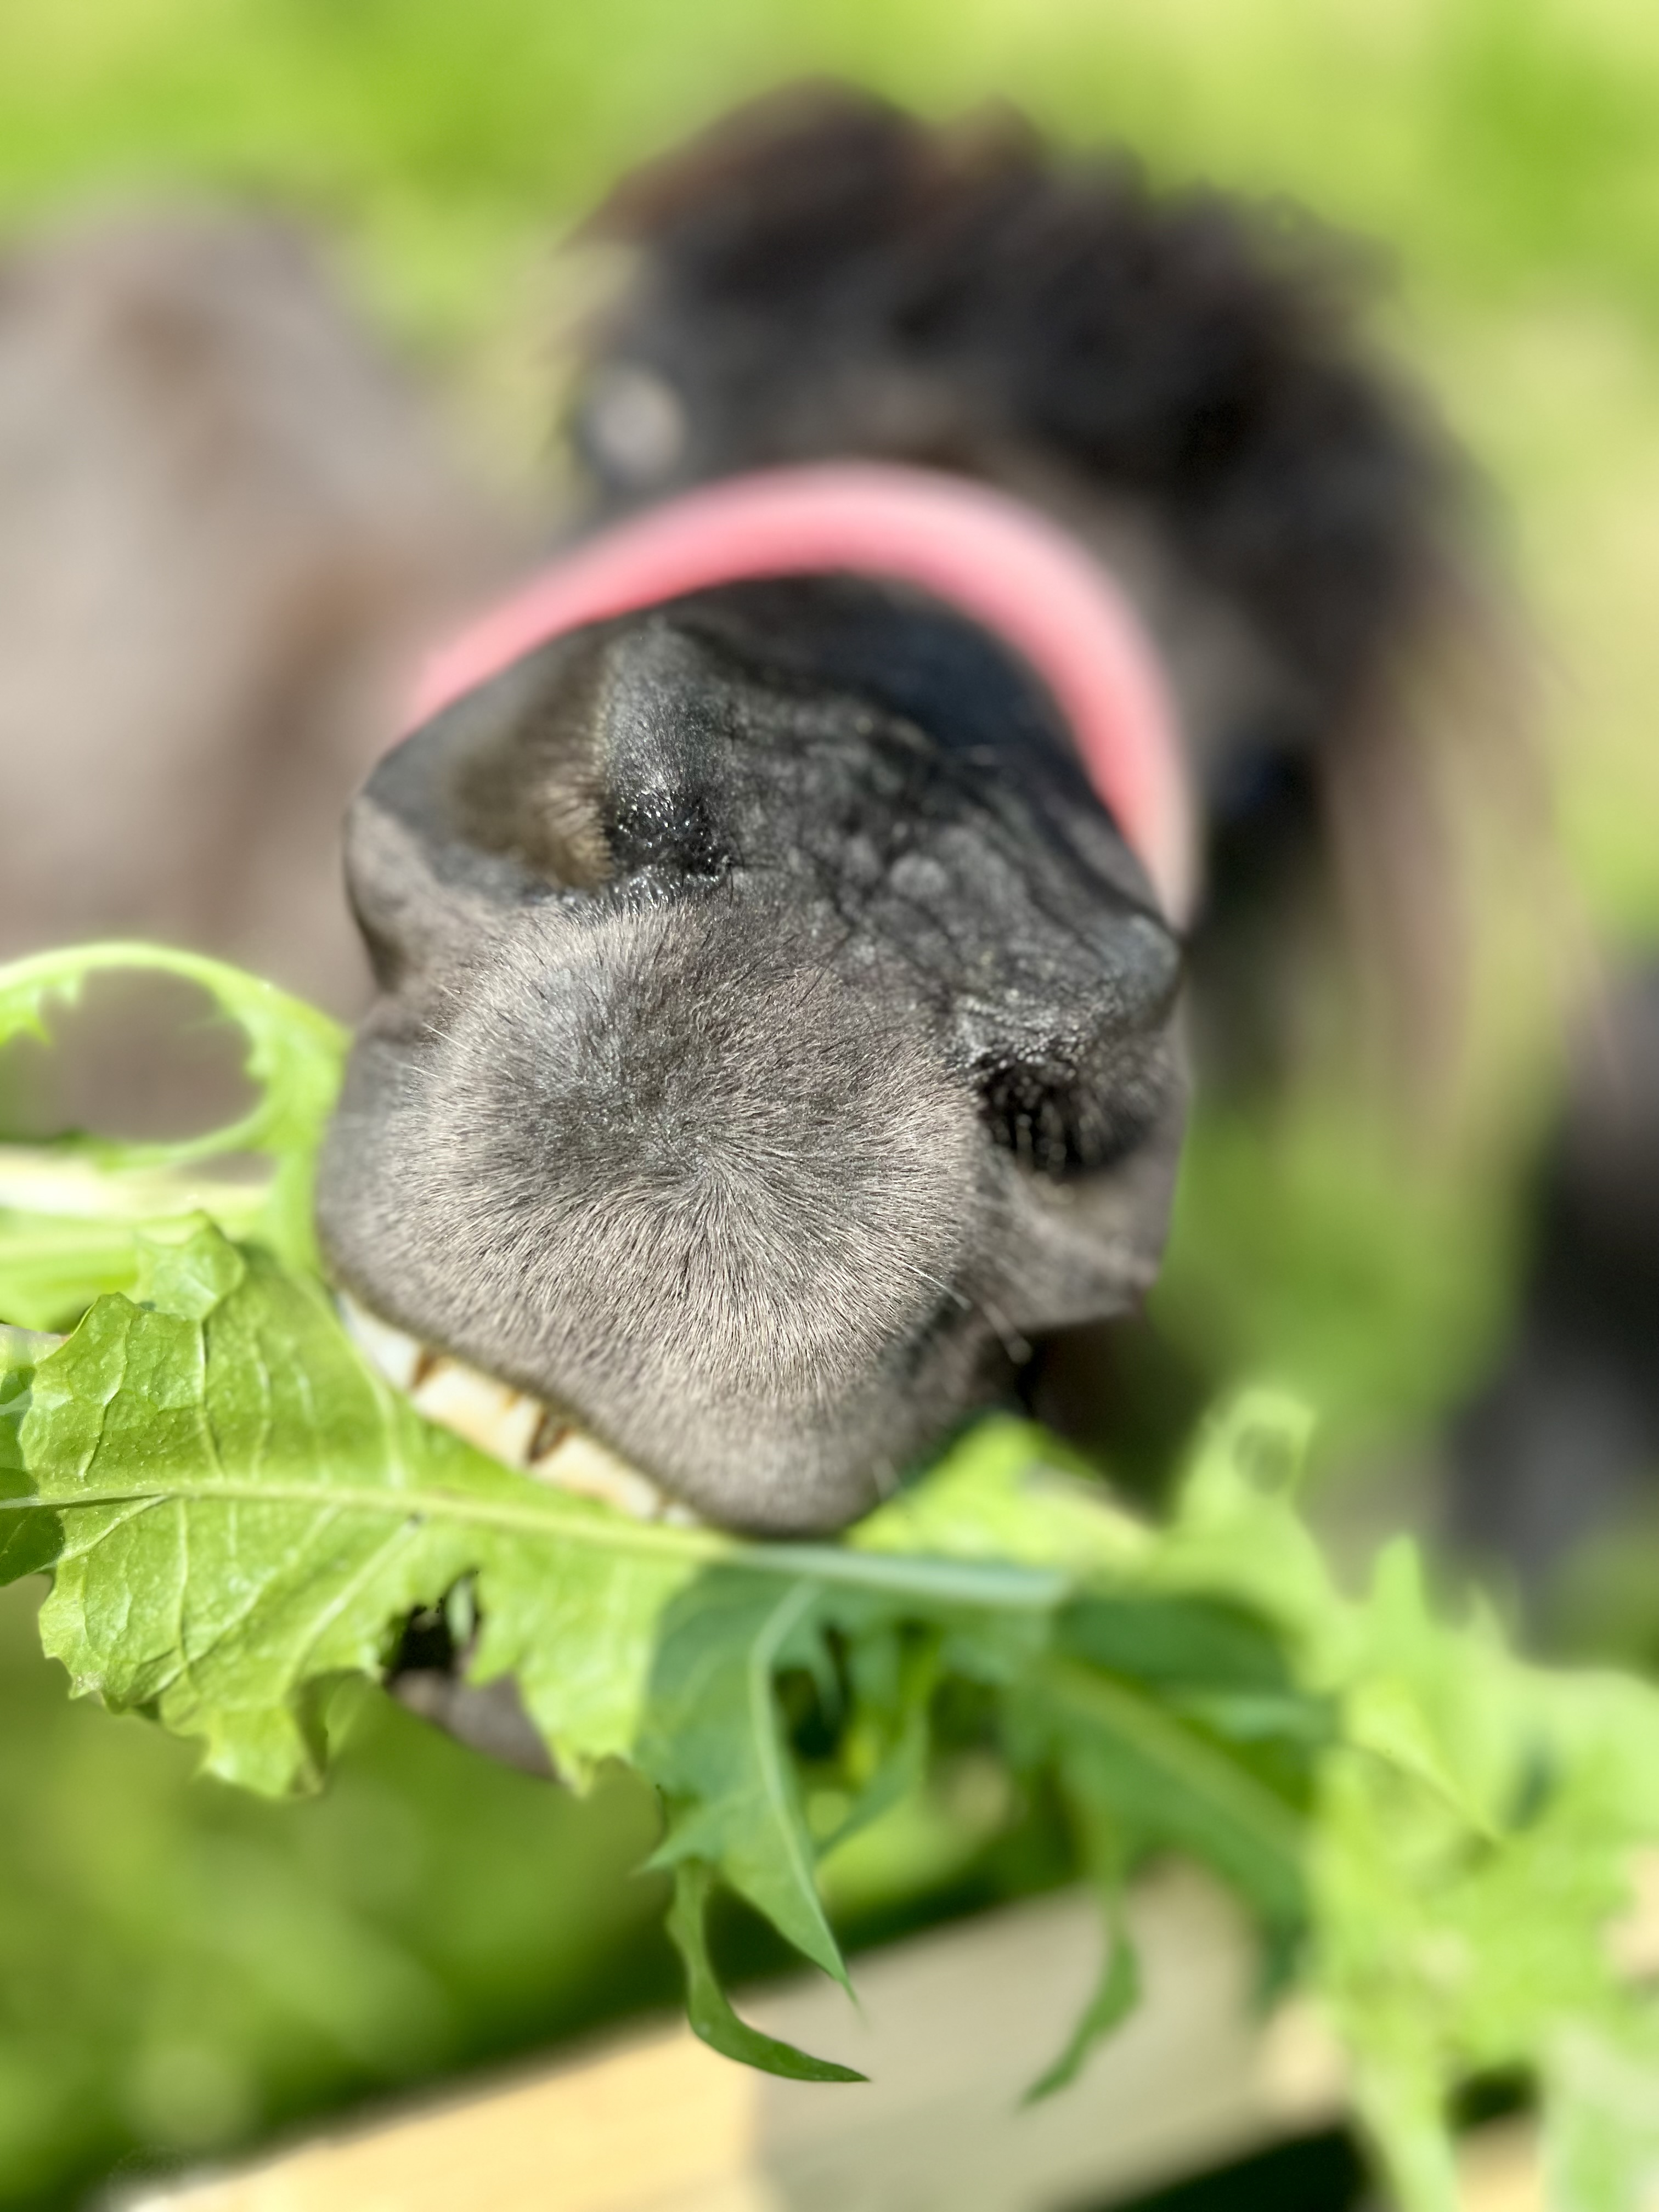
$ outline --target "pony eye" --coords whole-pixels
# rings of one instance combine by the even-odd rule
[[[684,403],[670,384],[642,364],[616,362],[599,372],[582,401],[578,432],[604,475],[627,486],[642,488],[661,482],[671,475],[683,457],[690,433]]]
[[[1127,1090],[1121,1093],[1080,1079],[1074,1070],[1058,1063],[1014,1060],[981,1068],[977,1078],[981,1116],[994,1142],[1012,1154],[1023,1167],[1057,1181],[1101,1171],[1129,1154],[1148,1133],[1152,1118],[1144,1098]]]

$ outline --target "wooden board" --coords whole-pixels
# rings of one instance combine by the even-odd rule
[[[1099,1968],[1101,1936],[1092,1903],[1073,1893],[1034,1901],[904,1942],[859,1961],[857,2010],[828,1981],[794,1982],[745,2001],[744,2013],[768,2031],[870,2073],[866,2086],[785,2083],[720,2060],[678,2023],[658,2025],[548,2069],[310,2140],[248,2169],[123,2199],[125,2212],[1038,2212],[1127,2196],[1340,2118],[1346,2100],[1340,2057],[1310,2008],[1299,2001],[1264,2019],[1251,2002],[1255,1954],[1235,1908],[1195,1872],[1173,1869],[1137,1892],[1131,1914],[1147,1987],[1143,2007],[1065,2094],[1031,2108],[1021,2097],[1054,2055]],[[1472,2141],[1464,2162],[1468,2212],[1542,2212],[1529,2129],[1513,2123]],[[1619,1935],[1621,1963],[1632,1972],[1659,1973],[1659,1860],[1646,1870],[1642,1910]]]

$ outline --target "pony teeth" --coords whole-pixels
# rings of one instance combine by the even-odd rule
[[[543,1402],[386,1323],[343,1293],[337,1302],[346,1328],[377,1370],[409,1399],[425,1417],[452,1430],[487,1454],[544,1482],[605,1504],[636,1520],[696,1526],[699,1516],[644,1474]]]
[[[596,1498],[641,1521],[668,1520],[684,1512],[654,1481],[623,1462],[592,1437],[574,1430],[567,1431],[550,1452],[527,1465],[526,1470],[536,1479]]]
[[[428,1419],[450,1428],[484,1451],[517,1468],[527,1467],[531,1443],[541,1422],[543,1409],[537,1401],[459,1361],[440,1355],[429,1358],[410,1395],[413,1404]]]

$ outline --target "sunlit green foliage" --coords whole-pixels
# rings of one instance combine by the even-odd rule
[[[693,9],[659,0],[14,0],[0,6],[0,222],[10,231],[133,194],[225,191],[292,209],[334,242],[344,284],[463,404],[478,436],[528,476],[546,440],[544,324],[559,295],[548,246],[617,169],[744,94],[802,67],[840,70],[937,112],[1012,96],[1077,145],[1127,139],[1160,175],[1291,194],[1381,239],[1400,286],[1385,322],[1497,480],[1492,532],[1547,626],[1544,694],[1571,857],[1596,918],[1630,937],[1659,926],[1659,756],[1648,724],[1659,680],[1652,515],[1659,510],[1659,15],[1633,0],[1170,0],[1157,8],[1054,0],[708,0]],[[661,1954],[625,1948],[657,1901],[617,1874],[649,1833],[643,1801],[612,1792],[580,1806],[477,1762],[373,1703],[326,1798],[277,1809],[186,1778],[188,1762],[160,1732],[70,1706],[25,1632],[28,1585],[0,1609],[0,1759],[9,1817],[0,1832],[0,2202],[48,2203],[132,2146],[205,2149],[327,2102],[546,2036],[661,1975]],[[1501,1328],[1511,1232],[1486,1190],[1407,1190],[1337,1099],[1292,1129],[1210,1127],[1189,1169],[1165,1302],[1167,1322],[1210,1370],[1286,1378],[1362,1431],[1419,1429],[1479,1364]],[[832,1897],[953,1880],[1007,1807],[982,1766],[963,1760],[952,1793],[888,1816],[872,1873],[858,1836],[829,1867]],[[41,1302],[6,1319],[65,1321],[82,1297],[132,1282],[131,1222],[158,1210],[135,1182],[113,1236],[101,1215],[76,1253],[58,1222],[32,1253]],[[1634,1647],[1652,1633],[1650,1586],[1623,1548]],[[1613,2071],[1571,2043],[1551,2063],[1606,2087]],[[0,1222],[14,1260],[27,1256],[17,1206]]]
[[[1109,1916],[1102,1983],[1033,2094],[1055,2093],[1136,2003],[1138,1982],[1121,1911],[1125,1883],[1149,1855],[1174,1849],[1203,1861],[1252,1913],[1277,1972],[1309,1980],[1345,2042],[1361,2114],[1403,2212],[1456,2212],[1450,2098],[1468,2076],[1523,2068],[1534,2075],[1571,2212],[1627,2212],[1656,2147],[1640,2114],[1607,2086],[1659,2063],[1659,2021],[1619,1983],[1605,1932],[1628,1902],[1632,1854],[1659,1839],[1659,1693],[1629,1677],[1553,1675],[1522,1665],[1485,1614],[1449,1624],[1427,1600],[1416,1549],[1397,1540],[1358,1601],[1341,1591],[1297,1507],[1309,1421],[1293,1401],[1260,1392],[1210,1425],[1164,1522],[1129,1517],[1031,1425],[991,1415],[836,1544],[759,1543],[705,1527],[643,1522],[510,1470],[422,1417],[362,1358],[302,1250],[232,1241],[200,1215],[164,1241],[139,1240],[132,1288],[100,1296],[67,1339],[0,1330],[0,1584],[47,1572],[40,1632],[76,1691],[200,1742],[207,1773],[270,1797],[317,1788],[342,1679],[376,1677],[410,1615],[459,1603],[485,1630],[459,1646],[473,1682],[511,1673],[550,1753],[578,1784],[613,1762],[653,1785],[692,2026],[726,2056],[805,2081],[848,2081],[846,2068],[761,2036],[732,2011],[708,1947],[707,1913],[717,1883],[744,1899],[798,1954],[847,1984],[817,1863],[920,1788],[964,1697],[981,1754],[1065,1809]],[[274,1156],[275,1224],[326,1116],[338,1049],[309,1012],[221,969],[208,980],[246,1036],[258,1098],[244,1121]],[[187,2037],[139,2061],[137,2099],[210,2136],[253,2118],[251,2064]],[[392,2070],[445,2057],[446,2004],[412,1959],[346,1937],[347,1973],[322,1998],[374,2008],[377,1987],[398,1988]],[[37,1024],[44,975],[64,988],[112,954],[106,947],[0,971],[0,1040]],[[260,1898],[252,1924],[280,1935],[280,1913]]]

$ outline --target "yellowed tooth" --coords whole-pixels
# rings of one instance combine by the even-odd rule
[[[552,1449],[530,1465],[529,1472],[538,1479],[607,1504],[638,1520],[663,1518],[668,1502],[666,1496],[653,1480],[617,1456],[592,1437],[574,1430],[567,1431]]]
[[[428,1419],[447,1426],[494,1457],[529,1472],[535,1479],[600,1501],[636,1519],[699,1526],[699,1516],[646,1476],[543,1403],[386,1324],[343,1293],[338,1304],[346,1326],[372,1364]]]
[[[427,1417],[453,1429],[481,1449],[510,1465],[524,1467],[544,1410],[539,1402],[459,1361],[440,1354],[410,1393],[413,1403]]]

